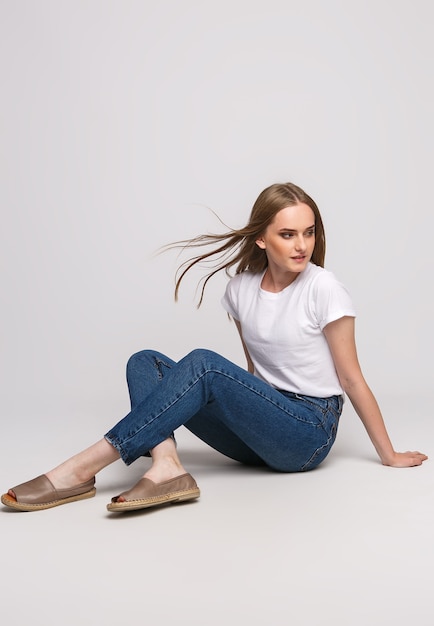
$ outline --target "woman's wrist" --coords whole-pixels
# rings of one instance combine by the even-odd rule
[[[396,455],[395,451],[391,451],[393,452],[386,455],[380,455],[380,459],[383,465],[388,466],[393,466]]]

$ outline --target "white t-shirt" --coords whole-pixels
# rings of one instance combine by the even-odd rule
[[[240,322],[244,341],[254,365],[254,374],[275,388],[316,397],[326,397],[343,394],[325,336],[322,331],[327,324],[344,316],[355,317],[354,307],[347,291],[331,272],[309,262],[305,270],[299,274],[294,282],[280,292],[274,293],[263,290],[260,285],[265,272],[257,273],[246,271],[234,276],[227,285],[222,305],[232,317]]]

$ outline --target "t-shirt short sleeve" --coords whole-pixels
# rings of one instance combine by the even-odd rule
[[[319,274],[316,279],[314,287],[315,291],[314,305],[316,318],[321,330],[323,330],[327,324],[345,316],[355,317],[356,315],[352,299],[348,291],[344,285],[338,281],[332,272],[326,271]]]
[[[238,305],[239,297],[239,293],[241,278],[241,274],[234,276],[227,284],[224,295],[221,300],[221,303],[223,307],[234,319],[239,320]]]

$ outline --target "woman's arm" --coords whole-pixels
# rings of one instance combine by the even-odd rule
[[[254,366],[243,338],[242,333],[241,325],[239,321],[235,319],[234,320],[235,324],[239,333],[243,348],[246,357],[247,363],[247,368],[249,372],[253,374],[254,370]]]
[[[348,396],[356,412],[362,421],[383,465],[395,467],[408,467],[422,464],[428,457],[418,451],[399,453],[395,451],[390,440],[377,402],[363,376],[358,360],[355,341],[354,318],[350,317],[343,317],[327,325],[324,329],[324,333],[331,351],[335,366],[341,385]]]

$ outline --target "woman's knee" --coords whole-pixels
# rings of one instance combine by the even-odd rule
[[[148,351],[147,350],[143,350],[132,354],[129,358],[127,362],[127,370],[135,367],[137,364],[142,362],[145,356]]]
[[[223,359],[219,354],[211,350],[203,348],[197,348],[188,353],[186,358],[198,364],[204,364],[210,367],[212,367],[219,361]]]
[[[160,358],[165,357],[159,353],[152,350],[141,350],[131,355],[128,360],[126,366],[127,374],[137,370],[141,370],[149,366],[150,363],[155,363]]]

